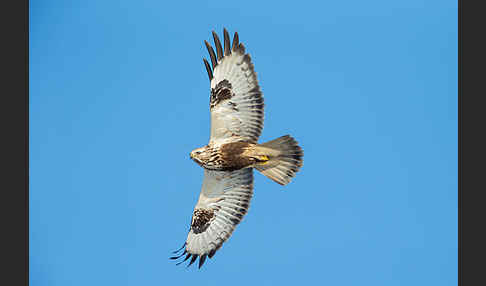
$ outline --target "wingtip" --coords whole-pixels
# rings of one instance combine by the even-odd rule
[[[216,56],[212,47],[205,39],[204,42],[208,51],[210,55],[212,66],[213,70],[216,67],[217,63],[217,61]]]
[[[194,254],[193,253],[190,263],[186,266],[188,267],[192,265],[196,260],[198,256]]]
[[[219,37],[215,31],[213,30],[212,32],[214,43],[216,50],[217,56],[217,60],[220,61],[222,59],[223,55],[223,51]]]
[[[188,252],[184,260],[183,260],[179,262],[175,264],[178,265],[179,265],[188,260],[191,256],[190,252],[189,254]]]
[[[238,46],[239,41],[239,37],[238,32],[235,32],[234,34],[232,46],[232,51],[236,51],[236,50]]]
[[[203,255],[199,258],[199,262],[198,269],[202,269],[201,268],[203,265],[206,259],[207,255],[205,254]]]
[[[246,50],[246,49],[243,43],[240,43],[238,47],[239,52],[244,55]]]
[[[204,58],[203,57],[203,61],[208,75],[210,82],[213,78],[213,74],[210,66],[208,61]]]
[[[225,27],[223,30],[224,46],[224,52],[225,56],[229,56],[231,53],[231,44],[228,31],[227,31]]]
[[[186,242],[183,243],[185,244],[181,245],[183,246],[178,249],[172,252],[173,253],[175,254],[176,253],[182,250],[182,248],[183,250],[186,245]]]
[[[212,249],[209,253],[208,256],[211,260],[212,258],[215,254],[216,253],[216,249]]]

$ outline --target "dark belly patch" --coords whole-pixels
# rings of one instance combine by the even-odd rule
[[[236,170],[247,167],[251,165],[255,162],[254,158],[242,155],[247,149],[252,147],[254,144],[246,142],[234,142],[232,143],[228,143],[221,146],[221,154],[222,160],[224,164],[224,169],[229,171]]]

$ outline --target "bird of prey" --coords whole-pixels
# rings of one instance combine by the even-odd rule
[[[281,185],[287,185],[303,165],[303,151],[293,137],[286,135],[262,144],[257,143],[263,127],[264,113],[264,102],[252,61],[243,44],[239,42],[238,33],[235,32],[231,46],[228,32],[224,28],[224,51],[217,33],[212,32],[216,53],[207,41],[204,41],[210,56],[211,64],[205,59],[203,59],[210,82],[210,102],[209,106],[211,118],[210,140],[206,146],[193,150],[189,157],[204,169],[204,177],[199,199],[194,209],[186,242],[171,259],[183,259],[178,264],[190,259],[189,266],[199,258],[199,268],[203,265],[207,257],[211,258],[229,237],[247,212],[253,193],[253,169],[257,170],[267,177]]]

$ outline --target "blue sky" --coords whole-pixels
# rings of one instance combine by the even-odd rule
[[[457,1],[224,1],[31,1],[30,5],[30,285],[225,285],[290,285],[311,283],[318,285],[457,285]],[[222,249],[199,270],[176,265],[167,257],[185,241],[192,211],[199,194],[204,171],[187,157],[192,149],[207,144],[209,136],[209,81],[201,58],[208,57],[203,41],[210,40],[213,29],[221,36],[223,27],[237,32],[253,59],[266,104],[265,122],[261,142],[286,134],[294,135],[304,149],[304,167],[291,184],[283,187],[255,173],[255,194],[248,214]]]

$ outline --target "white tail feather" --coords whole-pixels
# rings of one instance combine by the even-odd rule
[[[303,150],[298,145],[297,141],[289,135],[286,135],[259,145],[258,148],[266,154],[269,160],[261,164],[255,166],[255,168],[267,177],[282,185],[287,185],[303,165]]]

